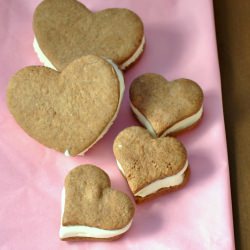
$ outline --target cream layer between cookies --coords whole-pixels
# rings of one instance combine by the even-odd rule
[[[192,126],[193,125],[197,122],[199,121],[199,120],[202,116],[203,110],[203,106],[201,106],[201,108],[194,114],[178,122],[171,127],[165,130],[161,136],[159,137],[163,137],[171,133],[174,133],[185,129]],[[152,136],[156,138],[157,136],[157,135],[149,120],[131,103],[130,104],[131,108],[134,113],[138,119],[147,129]]]
[[[44,64],[44,66],[51,68],[55,70],[58,70],[55,67],[46,56],[41,49],[35,36],[33,43],[33,46],[34,50],[36,53],[40,61],[40,62]]]
[[[185,176],[185,172],[188,167],[188,161],[186,161],[182,169],[177,174],[158,180],[155,181],[146,186],[134,194],[134,196],[146,197],[147,196],[154,193],[163,188],[165,188],[177,186],[183,183]],[[124,171],[120,163],[117,160],[117,163],[118,167],[125,177],[125,175]]]
[[[61,224],[59,234],[60,239],[63,239],[77,237],[81,237],[85,238],[85,237],[105,239],[103,238],[111,238],[122,234],[126,232],[130,227],[132,223],[132,219],[126,226],[120,229],[112,230],[107,230],[94,227],[83,226],[79,225],[73,226],[63,226],[61,221]],[[63,188],[61,200],[62,202],[61,206],[62,210],[61,214],[61,218],[63,218],[65,199],[65,188]]]
[[[40,61],[40,62],[44,64],[44,66],[51,68],[55,70],[57,70],[53,64],[51,62],[46,56],[41,49],[35,36],[33,43],[33,46],[36,53]],[[138,59],[141,54],[142,54],[145,43],[145,36],[143,36],[141,43],[133,55],[119,67],[123,70],[127,68],[127,67]]]
[[[142,54],[145,43],[145,36],[143,36],[141,43],[133,55],[126,61],[121,65],[120,64],[120,68],[123,70],[126,69],[126,68],[137,60],[140,56]]]

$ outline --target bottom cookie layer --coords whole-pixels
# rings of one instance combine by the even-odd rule
[[[151,200],[152,199],[160,196],[169,192],[177,191],[178,190],[185,186],[188,182],[190,177],[191,171],[189,165],[187,169],[185,172],[185,176],[183,181],[180,185],[164,188],[160,189],[156,192],[144,197],[136,196],[134,196],[136,203],[141,203],[147,200]]]

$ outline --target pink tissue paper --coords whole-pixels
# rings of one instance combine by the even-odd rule
[[[46,148],[27,135],[17,124],[7,109],[6,100],[6,91],[9,79],[17,70],[30,65],[40,65],[32,46],[34,35],[32,28],[32,16],[39,0],[0,0],[0,166],[0,250],[34,249],[38,250],[73,249],[106,250],[118,249],[145,250],[160,249],[183,250],[187,249],[198,250],[227,250],[234,249],[233,224],[232,218],[228,162],[223,115],[220,78],[216,42],[212,0],[146,0],[142,1],[128,0],[89,0],[83,1],[93,12],[112,7],[129,8],[141,17],[145,25],[146,45],[145,51],[140,61],[125,73],[126,91],[117,120],[106,135],[82,157],[68,158],[62,154]],[[125,181],[117,168],[112,149],[113,139],[123,129],[132,125],[140,125],[130,111],[128,92],[131,81],[137,76],[147,72],[152,72],[161,74],[170,80],[182,77],[189,78],[197,82],[202,86],[205,96],[203,120],[197,128],[178,137],[184,144],[188,151],[191,170],[191,178],[189,184],[183,189],[137,206],[133,224],[130,231],[119,240],[112,242],[64,242],[59,239],[61,192],[66,174],[75,166],[86,163],[91,163],[101,167],[109,174],[113,187],[127,193],[132,197]]]

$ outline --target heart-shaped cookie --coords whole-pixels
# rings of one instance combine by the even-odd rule
[[[27,67],[17,72],[12,78],[9,85],[7,96],[9,109],[18,123],[29,135],[48,147],[65,153],[72,156],[84,153],[88,149],[106,133],[112,124],[118,113],[124,90],[124,83],[122,74],[116,65],[99,57],[89,55],[76,60],[67,66],[61,74],[54,70],[40,66],[35,66]]]
[[[92,165],[81,165],[70,171],[65,180],[65,185],[62,194],[62,224],[60,230],[60,238],[65,240],[76,239],[114,239],[122,235],[130,228],[134,213],[134,206],[129,197],[123,193],[112,189],[108,175],[104,171],[97,167]]]
[[[79,2],[75,0],[44,0],[37,8],[34,14],[33,21],[33,29],[35,34],[34,47],[40,59],[45,65],[61,71],[72,61],[84,55],[91,54],[111,59],[123,69],[127,68],[131,64],[136,61],[143,51],[145,41],[143,23],[137,15],[128,9],[107,9],[93,14],[89,9]]]
[[[170,82],[160,75],[149,73],[140,76],[133,81],[130,88],[130,94],[131,108],[139,120],[149,131],[154,137],[157,137],[176,134],[181,132],[196,125],[202,117],[203,111],[203,94],[202,90],[197,83],[187,79],[178,79]]]
[[[124,129],[115,139],[113,147],[114,154],[119,168],[126,179],[137,203],[167,191],[172,191],[184,185],[188,179],[190,171],[188,165],[187,154],[183,145],[176,139],[172,137],[153,138],[146,129],[136,126]]]

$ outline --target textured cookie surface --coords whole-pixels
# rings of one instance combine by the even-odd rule
[[[180,79],[169,82],[160,75],[149,73],[140,76],[134,80],[130,88],[130,96],[131,104],[149,121],[157,136],[161,136],[164,132],[166,130],[178,122],[184,120],[184,119],[193,115],[199,111],[203,103],[203,93],[200,87],[193,81],[186,79]]]
[[[62,73],[43,67],[31,66],[18,71],[12,78],[9,85],[7,96],[9,109],[18,123],[29,135],[48,147],[63,152],[68,151],[70,155],[74,156],[84,151],[94,143],[108,126],[115,115],[119,102],[119,81],[113,67],[108,62],[101,58],[94,56],[85,56],[69,64]]]
[[[133,55],[141,43],[143,38],[143,25],[139,17],[134,13],[127,9],[108,9],[95,13],[93,13],[82,4],[75,0],[44,0],[37,8],[34,14],[33,21],[33,27],[35,35],[39,45],[43,52],[56,68],[61,71],[67,65],[75,59],[87,54],[92,54],[105,57],[113,60],[116,64],[120,65]]]
[[[93,165],[81,165],[72,170],[67,176],[65,180],[65,189],[66,195],[64,211],[62,223],[63,226],[77,225],[81,225],[109,230],[113,230],[122,228],[129,224],[133,217],[134,213],[134,205],[126,194],[123,193],[110,188],[110,181],[108,176],[104,171]]]
[[[166,137],[154,139],[150,135],[147,130],[141,127],[134,126],[125,129],[117,136],[114,142],[113,149],[116,159],[122,167],[125,176],[132,192],[135,193],[154,181],[177,174],[184,166],[187,160],[187,154],[185,149],[181,143],[176,139],[172,137]]]

